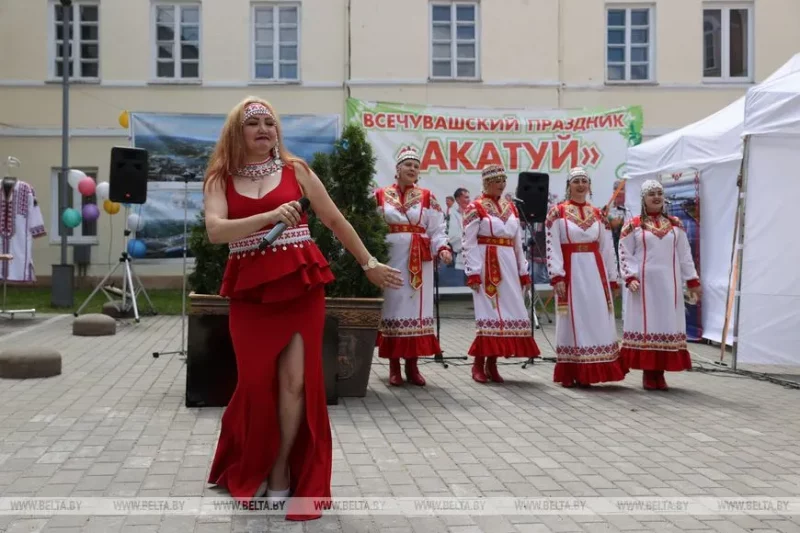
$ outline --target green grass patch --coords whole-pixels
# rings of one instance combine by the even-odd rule
[[[6,308],[11,309],[23,309],[34,308],[39,313],[71,314],[77,310],[91,293],[93,289],[78,289],[74,291],[74,308],[70,309],[52,307],[51,302],[51,290],[47,287],[38,287],[34,288],[8,286]],[[159,290],[146,290],[156,310],[160,315],[181,315],[181,289],[161,289]],[[108,299],[102,291],[98,291],[82,312],[83,314],[90,313],[100,313]],[[140,315],[145,316],[149,313],[149,307],[143,293],[140,293],[137,298],[137,303]],[[112,294],[115,300],[120,298]]]

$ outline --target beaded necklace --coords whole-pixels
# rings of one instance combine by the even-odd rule
[[[248,164],[236,171],[235,175],[248,178],[253,182],[258,181],[282,169],[284,165],[283,160],[270,157],[269,159],[256,163]]]

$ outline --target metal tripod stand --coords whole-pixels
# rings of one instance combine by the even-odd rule
[[[144,295],[149,306],[152,315],[156,315],[157,313],[149,296],[145,289],[143,284],[138,276],[135,272],[131,263],[131,258],[127,250],[131,230],[127,228],[124,231],[124,248],[117,263],[105,276],[97,285],[92,292],[74,314],[77,318],[99,290],[103,291],[109,301],[113,301],[105,285],[108,279],[112,277],[120,265],[124,265],[122,294],[121,313],[127,309],[127,299],[130,298],[134,313],[135,321],[139,324],[140,318],[137,303],[137,296],[140,292]],[[127,222],[129,208],[126,205],[125,214],[125,218]],[[134,279],[138,285],[134,285]]]
[[[435,292],[434,299],[437,328],[437,340],[439,340],[440,352],[434,356],[434,362],[442,364],[444,368],[450,368],[446,361],[447,360],[468,360],[467,356],[444,357],[443,352],[441,349],[441,338],[440,333],[441,327],[439,305],[440,294],[439,289],[438,257],[438,256],[434,258],[433,270],[434,274],[434,286]]]
[[[547,318],[549,323],[552,323],[552,319],[546,309],[546,307],[537,290],[533,273],[533,267],[532,246],[527,246],[527,259],[531,275],[530,298],[530,311],[531,335],[533,338],[535,329],[540,329],[539,319],[535,308],[538,301],[541,310]],[[519,200],[515,202],[523,218],[527,223],[531,237],[530,240],[536,248],[538,253],[541,254],[541,250],[535,240],[535,233],[530,229],[533,223],[526,213],[522,201]],[[522,366],[523,370],[530,364],[534,364],[534,358],[528,358]]]
[[[182,251],[183,255],[182,302],[181,325],[181,346],[180,350],[159,352],[153,352],[153,357],[157,358],[161,355],[177,355],[185,358],[187,354],[186,345],[186,336],[185,332],[186,324],[186,291],[187,277],[186,273],[188,245],[188,182],[195,177],[194,173],[187,172],[183,174],[184,182],[184,218],[183,241],[183,247]]]

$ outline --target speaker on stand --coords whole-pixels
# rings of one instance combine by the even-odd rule
[[[126,204],[125,212],[126,228],[124,232],[124,248],[117,263],[97,285],[80,307],[74,314],[77,318],[98,291],[103,290],[109,301],[113,301],[105,286],[108,280],[122,264],[123,268],[122,308],[121,313],[126,311],[128,297],[133,308],[135,320],[138,324],[140,318],[136,298],[140,292],[144,295],[153,315],[157,313],[140,279],[133,268],[128,250],[128,241],[130,234],[137,228],[127,228],[128,213],[130,204],[140,205],[145,203],[147,198],[147,182],[149,170],[148,152],[142,148],[124,147],[113,147],[111,151],[111,159],[109,171],[109,199],[113,202]]]
[[[533,270],[533,251],[534,247],[539,256],[545,256],[536,239],[536,235],[533,229],[534,225],[544,223],[547,216],[549,193],[549,174],[538,172],[520,172],[516,192],[516,200],[520,211],[530,231],[531,238],[527,256],[528,263],[531,268],[531,290],[530,305],[532,337],[535,329],[541,328],[535,308],[538,303],[542,312],[547,318],[549,323],[553,322],[536,288],[535,277]],[[522,366],[526,368],[528,364],[533,364],[533,358],[529,358]]]

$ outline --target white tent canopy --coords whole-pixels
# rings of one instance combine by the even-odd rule
[[[796,180],[796,169],[800,167],[800,72],[795,72],[753,88],[748,92],[745,104],[745,164],[744,168],[745,200],[741,271],[741,282],[737,338],[737,361],[743,363],[800,365],[800,354],[796,351],[800,341],[800,240],[796,233],[797,215],[791,200],[800,197],[800,180]]]
[[[781,77],[769,80],[749,90],[746,97],[745,112],[744,135],[750,136],[775,134],[784,137],[788,135],[800,135],[800,69]]]
[[[734,227],[738,200],[738,188],[736,182],[742,161],[746,97],[742,97],[714,114],[678,130],[630,148],[627,157],[626,207],[630,214],[639,214],[641,185],[645,179],[659,179],[664,175],[683,173],[698,173],[700,188],[700,273],[704,291],[702,306],[703,337],[716,342],[721,342],[727,307]],[[800,54],[796,54],[761,84],[769,85],[800,71]],[[732,338],[729,331],[728,343]]]
[[[712,165],[742,158],[742,142],[741,138],[744,115],[744,96],[725,108],[701,120],[665,135],[630,148],[627,155],[626,171],[629,178],[649,178],[655,175],[686,171],[690,169],[703,170]]]

